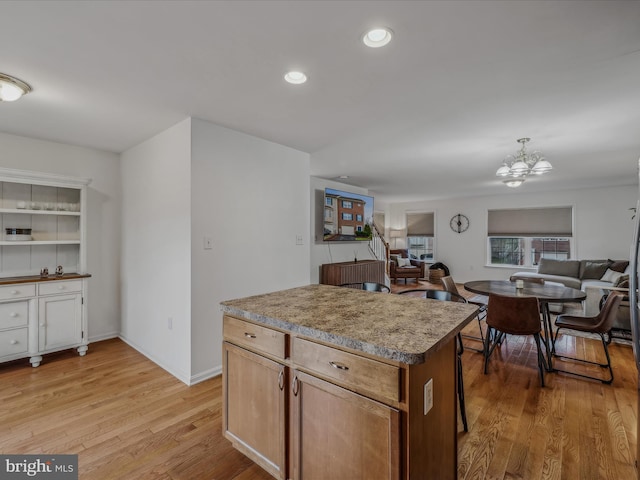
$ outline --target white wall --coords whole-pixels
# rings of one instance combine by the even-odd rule
[[[417,211],[435,211],[435,261],[445,263],[458,283],[479,279],[504,279],[523,268],[487,267],[486,243],[487,227],[487,211],[491,209],[550,206],[574,206],[574,251],[571,257],[579,259],[629,258],[632,227],[630,208],[636,206],[638,191],[636,186],[568,190],[561,192],[547,192],[543,194],[529,194],[523,193],[453,199],[395,204],[389,206],[387,224],[398,227],[404,225],[406,212]],[[464,213],[470,220],[470,227],[466,232],[459,234],[452,231],[449,227],[450,218],[457,213]]]
[[[88,325],[90,342],[117,336],[120,329],[120,295],[119,282],[120,230],[120,172],[119,155],[98,150],[0,133],[0,166],[10,168],[93,179],[87,190],[87,270],[92,276],[88,281]]]
[[[326,187],[360,194],[369,195],[367,189],[357,187],[317,177],[310,177],[311,225],[311,250],[310,275],[311,283],[319,283],[320,275],[320,268],[322,264],[349,261],[353,261],[355,257],[361,260],[374,258],[365,242],[323,242],[324,191]],[[374,197],[374,211],[381,210],[375,202]]]
[[[220,301],[309,284],[309,250],[310,226],[309,188],[310,162],[308,154],[193,118],[192,141],[192,243],[192,360],[193,382],[220,371],[222,356],[222,315],[219,305]],[[213,248],[205,251],[203,242],[205,235],[213,239]],[[296,245],[296,235],[303,235],[303,245]]]
[[[137,146],[121,154],[122,208],[122,274],[120,279],[122,292],[122,338],[161,366],[186,383],[190,382],[191,370],[191,306],[191,157],[190,153],[191,121],[187,119]],[[173,325],[169,329],[169,317]]]

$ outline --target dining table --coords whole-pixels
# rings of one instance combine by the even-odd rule
[[[478,280],[464,283],[464,288],[470,292],[485,295],[491,294],[514,297],[535,297],[539,300],[544,332],[544,339],[547,356],[546,371],[553,371],[552,362],[552,356],[555,351],[553,340],[553,335],[549,303],[559,303],[580,302],[586,299],[586,293],[581,290],[568,287],[558,284],[540,284],[525,281],[521,284],[508,280]]]

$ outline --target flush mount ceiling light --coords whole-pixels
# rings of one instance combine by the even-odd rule
[[[291,72],[287,72],[284,76],[284,78],[288,83],[295,84],[302,84],[306,82],[307,80],[307,76],[303,72],[297,71],[289,71]]]
[[[496,172],[496,176],[504,177],[503,181],[507,186],[515,188],[519,186],[524,182],[528,175],[542,175],[552,170],[552,166],[544,157],[541,152],[535,151],[530,154],[526,152],[525,147],[526,143],[530,141],[530,138],[522,138],[517,140],[522,146],[515,156],[511,154],[505,158],[501,166]]]
[[[9,102],[17,100],[24,95],[32,91],[32,88],[26,83],[14,77],[0,73],[0,101],[4,101]]]
[[[391,41],[393,34],[392,30],[388,28],[384,27],[382,28],[376,28],[372,29],[365,33],[362,39],[365,45],[372,48],[378,48],[387,45]]]

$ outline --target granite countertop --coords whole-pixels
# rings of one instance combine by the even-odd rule
[[[402,295],[378,293],[325,285],[310,285],[282,291],[221,302],[222,310],[226,313],[324,342],[408,364],[424,363],[430,353],[436,351],[453,337],[477,315],[477,307],[469,304],[433,300]]]

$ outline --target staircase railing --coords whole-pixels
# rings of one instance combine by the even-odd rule
[[[372,233],[372,238],[369,243],[369,249],[372,254],[377,260],[381,260],[385,261],[386,269],[386,273],[389,274],[389,243],[385,241],[383,232],[382,234],[374,222],[373,224]]]

